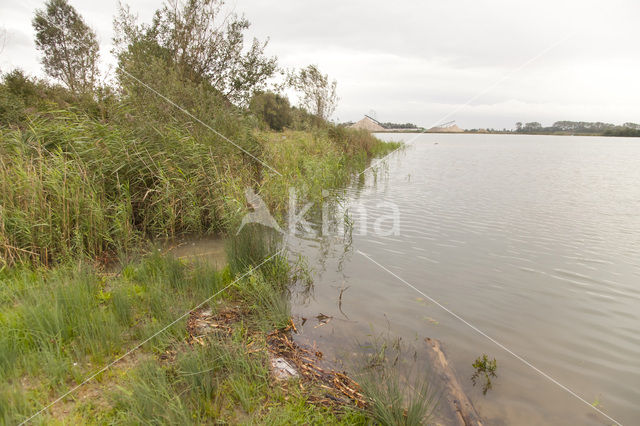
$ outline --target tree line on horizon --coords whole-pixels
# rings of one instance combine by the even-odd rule
[[[379,125],[386,129],[406,129],[411,130],[420,129],[417,125],[407,122],[408,123],[378,122]],[[356,123],[352,121],[346,121],[348,122],[343,122],[338,125],[342,126],[350,126]]]
[[[552,134],[580,134],[593,135],[616,136],[640,136],[640,124],[629,122],[619,125],[609,123],[601,122],[571,121],[566,120],[554,122],[551,126],[544,127],[538,122],[527,122],[529,123],[516,122],[515,133]]]

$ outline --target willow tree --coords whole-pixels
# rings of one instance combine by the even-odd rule
[[[94,89],[98,75],[98,69],[99,47],[95,33],[84,21],[80,14],[65,0],[48,0],[44,10],[37,10],[32,23],[36,33],[35,45],[42,53],[41,61],[47,74],[52,77],[61,81],[75,94],[88,92]]]
[[[268,57],[264,51],[269,40],[262,42],[254,38],[249,44],[245,39],[245,33],[251,25],[247,19],[234,13],[224,13],[224,0],[168,0],[155,12],[152,23],[139,25],[126,7],[121,8],[119,16],[115,21],[117,54],[120,58],[120,64],[128,69],[136,59],[134,51],[140,52],[141,46],[146,53],[161,57],[173,66],[179,67],[183,77],[195,82],[206,82],[234,104],[247,105],[253,94],[265,88],[267,80],[273,75],[277,67],[275,57]]]
[[[336,90],[337,84],[336,80],[330,81],[328,75],[321,73],[317,66],[310,65],[289,77],[290,85],[300,93],[300,106],[308,112],[315,115],[319,119],[326,120],[332,115],[336,108],[338,99]]]

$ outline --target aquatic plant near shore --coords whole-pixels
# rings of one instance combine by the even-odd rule
[[[412,383],[403,383],[398,373],[389,368],[382,371],[377,371],[375,375],[362,376],[359,382],[369,402],[369,406],[366,411],[370,418],[374,419],[378,424],[391,426],[402,425],[420,425],[427,424],[434,412],[436,404],[436,398],[427,378],[423,377],[417,379]]]
[[[479,380],[483,380],[482,390],[484,396],[488,391],[488,390],[492,388],[492,384],[491,377],[496,378],[497,363],[496,359],[490,360],[486,354],[484,354],[480,357],[478,357],[472,365],[476,370],[471,378],[474,387]]]
[[[388,337],[372,335],[372,342],[369,346],[370,353],[365,362],[361,374],[356,377],[368,402],[365,412],[369,418],[382,425],[419,425],[428,424],[434,417],[438,404],[438,394],[432,385],[430,370],[416,367],[415,352],[411,353],[399,337],[392,340]]]

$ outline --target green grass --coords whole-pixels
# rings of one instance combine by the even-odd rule
[[[14,268],[2,272],[0,323],[0,422],[11,425],[20,422],[87,377],[230,283],[233,278],[229,268],[216,271],[203,264],[184,262],[154,253],[139,262],[126,265],[118,275],[100,273],[84,264],[63,266],[53,269]],[[283,257],[275,257],[237,282],[208,305],[214,311],[228,304],[240,304],[247,309],[231,335],[206,338],[204,346],[186,344],[186,320],[180,321],[144,345],[128,358],[100,375],[57,405],[61,408],[49,410],[36,418],[37,422],[78,422],[92,424],[200,424],[218,421],[255,423],[280,422],[365,423],[364,414],[347,408],[339,415],[325,408],[306,405],[309,392],[302,392],[293,383],[291,393],[272,383],[267,367],[265,331],[286,326],[289,318],[288,294],[284,291],[292,273]],[[161,354],[175,352],[175,359],[163,362]]]
[[[115,83],[78,97],[56,84],[32,79],[17,71],[4,75],[0,87],[0,424],[18,424],[102,368],[153,336],[133,353],[33,420],[37,424],[171,424],[232,423],[366,423],[365,413],[345,408],[341,414],[307,404],[310,389],[303,391],[294,384],[286,391],[270,382],[265,358],[264,333],[287,325],[290,318],[289,286],[305,273],[291,266],[282,254],[264,262],[283,247],[277,236],[250,225],[237,237],[234,233],[247,210],[244,190],[251,188],[261,195],[280,224],[288,207],[289,189],[293,187],[305,201],[319,202],[325,190],[340,189],[373,158],[397,148],[360,131],[337,127],[298,109],[291,109],[293,130],[267,131],[268,125],[242,105],[235,105],[204,80],[185,78],[184,69],[136,42],[120,58],[120,65],[207,124],[201,125],[135,81],[117,72]],[[154,245],[159,239],[213,234],[228,236],[228,267],[218,270],[203,264],[178,260],[161,254]],[[224,290],[205,306],[214,311],[230,304],[240,304],[244,315],[231,336],[188,347],[185,313]],[[263,162],[282,174],[273,173]]]
[[[327,409],[309,404],[306,396],[293,382],[292,391],[286,392],[271,383],[264,353],[246,353],[246,342],[242,342],[242,337],[236,336],[224,341],[208,340],[204,347],[199,347],[181,355],[173,366],[161,366],[153,362],[142,364],[127,378],[125,383],[110,398],[114,403],[110,416],[115,419],[114,423],[139,424],[198,424],[220,422],[259,424],[366,424],[367,420],[362,412],[347,408],[339,415]]]
[[[179,84],[167,88],[167,96],[178,99],[169,89],[182,90],[196,116],[214,116],[213,126],[283,174],[278,176],[212,134],[146,94],[124,96],[97,116],[72,107],[52,110],[40,107],[38,112],[21,111],[19,126],[0,124],[0,424],[17,424],[149,337],[161,332],[138,350],[35,419],[35,423],[137,424],[237,422],[254,423],[366,423],[366,413],[346,408],[341,414],[307,404],[309,393],[292,386],[286,392],[269,381],[264,351],[252,352],[255,336],[287,325],[290,317],[289,286],[299,272],[281,255],[262,263],[282,247],[278,237],[251,225],[235,236],[237,225],[247,210],[244,189],[251,186],[262,196],[279,220],[288,207],[289,187],[294,187],[310,201],[320,201],[323,189],[339,189],[372,158],[398,147],[381,142],[367,133],[338,128],[328,124],[305,131],[268,132],[258,130],[255,119],[234,108],[208,101],[210,93]],[[227,289],[207,305],[214,310],[231,303],[243,306],[244,316],[231,337],[186,349],[186,317],[164,331],[164,327],[229,285]],[[153,245],[154,239],[186,235],[228,234],[228,266],[220,270],[162,255]],[[176,360],[161,361],[166,351],[176,351]]]
[[[395,369],[387,367],[382,369],[379,368],[360,377],[360,384],[369,402],[366,412],[378,425],[420,425],[428,423],[433,416],[437,401],[427,375],[416,375],[414,379],[407,382]]]
[[[364,360],[356,361],[359,365],[353,368],[361,371],[356,378],[362,389],[363,393],[369,404],[364,410],[368,418],[381,425],[416,425],[429,424],[433,421],[439,401],[439,395],[432,383],[430,370],[428,366],[418,365],[414,356],[418,352],[398,338],[392,339],[387,335],[371,335],[372,340],[370,344],[360,347],[368,352]]]
[[[261,188],[261,194],[272,210],[277,213],[287,209],[289,187],[295,187],[305,201],[317,202],[323,199],[322,191],[342,188],[358,169],[363,169],[371,158],[384,155],[402,145],[397,143],[383,143],[367,132],[339,127],[331,127],[327,129],[319,129],[312,132],[288,131],[280,133],[266,132],[259,134],[259,139],[264,140],[264,159],[284,176],[266,175]]]
[[[0,312],[0,378],[3,395],[12,390],[23,380],[37,384],[38,391],[43,394],[60,393],[121,354],[189,310],[194,305],[221,288],[232,279],[228,271],[214,271],[204,265],[186,265],[177,260],[153,254],[140,263],[126,266],[120,276],[103,275],[86,265],[69,265],[50,270],[12,269],[0,273],[2,304]],[[142,348],[151,352],[162,350],[174,340],[183,338],[185,334],[185,321],[180,321]],[[23,412],[17,403],[13,403],[17,412]],[[39,404],[30,404],[32,412]]]

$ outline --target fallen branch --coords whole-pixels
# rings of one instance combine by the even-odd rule
[[[425,340],[428,349],[427,353],[430,360],[430,365],[442,384],[442,400],[448,404],[455,415],[455,421],[460,426],[482,426],[483,424],[480,417],[468,397],[463,391],[461,386],[452,368],[448,362],[444,353],[440,342],[434,339],[426,338]]]

